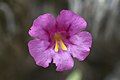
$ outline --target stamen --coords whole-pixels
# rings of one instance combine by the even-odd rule
[[[64,44],[62,40],[60,40],[60,43],[62,50],[67,50],[67,48],[65,44]]]
[[[54,52],[58,52],[59,47],[58,42],[56,39],[55,47],[54,49],[56,51]]]
[[[62,50],[67,50],[67,48],[63,41],[62,40],[61,35],[57,33],[56,33],[54,37],[55,43],[55,49],[54,47],[55,52],[58,52],[61,47]],[[59,47],[60,45],[60,48]]]

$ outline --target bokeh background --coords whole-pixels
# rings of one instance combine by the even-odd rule
[[[120,80],[120,0],[0,0],[0,80]],[[88,24],[87,30],[92,33],[93,37],[93,43],[90,54],[86,59],[85,61],[81,62],[75,59],[75,65],[73,69],[69,71],[60,72],[56,72],[55,69],[55,65],[51,63],[50,67],[49,67],[45,69],[41,67],[35,65],[35,63],[33,59],[30,55],[28,51],[27,45],[28,41],[32,38],[28,35],[28,31],[32,24],[33,20],[39,16],[40,15],[49,12],[55,15],[56,16],[63,9],[70,9],[84,17]]]

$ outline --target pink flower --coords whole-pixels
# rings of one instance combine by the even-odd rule
[[[59,15],[58,15],[56,19],[55,18],[52,14],[48,13],[40,16],[36,19],[34,21],[32,26],[29,31],[29,35],[33,37],[34,39],[29,41],[28,45],[29,49],[29,51],[31,55],[34,59],[37,65],[41,66],[45,68],[49,66],[49,62],[50,64],[53,60],[53,63],[55,63],[57,67],[56,70],[59,71],[67,70],[71,69],[74,65],[74,61],[73,61],[72,57],[76,58],[80,61],[83,61],[88,55],[90,51],[90,49],[92,42],[92,38],[90,33],[85,31],[84,31],[87,25],[86,21],[81,17],[75,13],[69,10],[62,10]]]

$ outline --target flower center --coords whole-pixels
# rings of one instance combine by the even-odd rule
[[[61,35],[59,33],[55,33],[54,37],[55,43],[55,49],[54,47],[55,52],[58,52],[60,48],[63,50],[67,50],[67,48],[62,39]]]

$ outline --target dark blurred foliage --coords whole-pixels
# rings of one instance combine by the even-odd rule
[[[79,69],[82,73],[82,80],[120,80],[120,27],[120,0],[0,0],[0,80],[66,80],[67,77],[70,73],[76,69]],[[32,24],[33,20],[39,16],[41,14],[43,14],[49,12],[57,16],[57,14],[63,9],[69,9],[74,11],[84,17],[88,23],[88,27],[87,30],[92,33],[93,37],[93,43],[92,48],[90,54],[85,61],[81,62],[78,62],[78,60],[75,60],[75,65],[73,69],[69,71],[60,72],[56,72],[55,69],[55,65],[50,63],[50,67],[45,69],[41,67],[36,66],[34,61],[32,57],[30,55],[28,51],[27,44],[30,39],[31,39],[29,35],[28,36],[28,31]]]

